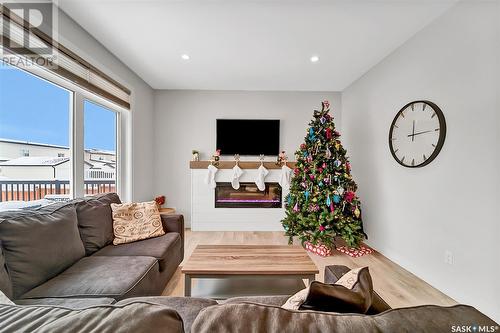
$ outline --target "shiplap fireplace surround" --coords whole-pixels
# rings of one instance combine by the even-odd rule
[[[208,161],[190,162],[191,174],[191,229],[194,231],[282,231],[281,219],[285,216],[284,203],[281,208],[215,208],[215,190],[203,182],[207,174]],[[215,178],[216,182],[230,183],[232,179],[233,173],[234,162],[228,161],[220,161]],[[260,162],[240,162],[240,166],[244,172],[240,179],[240,183],[250,183],[255,181],[257,177],[257,169],[260,165]],[[264,165],[269,171],[265,179],[266,183],[278,183],[281,177],[281,167],[277,166],[274,162],[265,162]],[[287,187],[282,188],[282,202],[290,189]],[[292,168],[294,163],[289,163],[288,166]]]

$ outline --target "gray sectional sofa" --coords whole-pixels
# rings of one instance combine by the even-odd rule
[[[70,305],[110,304],[123,299],[138,296],[159,296],[169,280],[183,259],[184,251],[184,227],[182,215],[162,215],[163,225],[166,235],[122,245],[112,245],[113,235],[112,220],[110,203],[121,203],[119,198],[115,193],[54,204],[34,210],[0,212],[0,290],[18,304],[26,305],[35,304]]]
[[[231,298],[221,305],[212,300],[189,297],[163,297],[140,297],[123,300],[111,305],[106,304],[81,306],[72,309],[67,303],[66,307],[43,305],[0,305],[0,332],[89,332],[93,333],[108,332],[118,333],[123,332],[159,332],[174,333],[191,332],[195,333],[286,332],[328,332],[351,333],[376,332],[427,332],[432,333],[451,332],[453,327],[475,327],[485,332],[493,332],[498,324],[472,307],[464,305],[445,307],[430,305],[396,309],[392,309],[381,299],[371,309],[372,314],[332,313],[312,311],[300,311],[286,310],[281,308],[289,296],[264,296]],[[325,271],[325,282],[333,284],[348,268],[341,266],[329,266]]]
[[[147,332],[208,332],[417,332],[451,332],[452,326],[492,328],[499,325],[472,307],[464,305],[451,307],[423,306],[392,310],[376,292],[367,315],[285,310],[280,307],[290,296],[237,297],[219,305],[215,300],[189,297],[161,297],[161,292],[184,257],[184,228],[182,215],[162,215],[165,236],[115,246],[111,245],[113,237],[110,203],[120,202],[116,193],[55,204],[35,210],[0,212],[0,290],[15,303],[0,299],[0,332],[90,332],[94,333]],[[325,270],[325,283],[333,283],[350,269],[344,266],[328,266]]]

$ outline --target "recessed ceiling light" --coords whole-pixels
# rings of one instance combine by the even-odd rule
[[[183,60],[189,60],[190,58],[190,56],[186,54],[182,54],[181,57]]]
[[[311,56],[310,61],[313,63],[315,63],[319,61],[319,56],[318,56],[314,55],[316,56]]]

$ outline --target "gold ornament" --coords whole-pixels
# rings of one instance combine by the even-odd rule
[[[356,218],[359,218],[361,212],[360,211],[358,207],[357,206],[354,212],[354,216],[355,214]]]
[[[327,145],[326,152],[326,158],[329,159],[332,157],[332,154],[328,146]]]

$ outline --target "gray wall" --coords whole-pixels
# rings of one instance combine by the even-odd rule
[[[190,208],[191,204],[190,189],[190,171],[188,162],[191,158],[191,151],[195,149],[201,151],[201,159],[208,159],[216,149],[216,118],[254,118],[281,119],[281,135],[280,140],[281,146],[292,160],[295,151],[305,137],[307,125],[312,117],[313,110],[321,107],[321,100],[328,99],[331,103],[334,116],[340,124],[341,106],[341,98],[340,93],[328,92],[261,92],[239,91],[180,91],[156,91],[155,96],[155,140],[157,153],[155,157],[155,193],[167,195],[167,206],[174,207],[185,216],[188,226],[190,222]],[[254,156],[251,160],[258,160]]]
[[[498,321],[500,317],[499,287],[500,265],[498,204],[499,206],[499,104],[498,100],[499,78],[499,19],[498,2],[462,2],[422,31],[345,90],[342,95],[344,142],[352,158],[354,177],[358,182],[369,243],[385,255],[460,302],[472,304]],[[408,102],[418,99],[428,99],[438,104],[445,114],[448,130],[446,141],[440,155],[430,165],[417,169],[403,168],[392,158],[388,146],[388,135],[390,124],[398,110]],[[455,262],[451,265],[444,264],[446,250],[453,252]]]
[[[153,143],[153,89],[95,39],[64,12],[60,11],[59,20],[59,33],[60,42],[113,78],[132,90],[131,113],[123,131],[126,135],[123,139],[129,149],[123,153],[128,154],[127,158],[129,162],[125,171],[126,179],[130,180],[131,187],[124,197],[125,200],[151,200],[153,196],[153,169],[152,162],[154,158]]]

